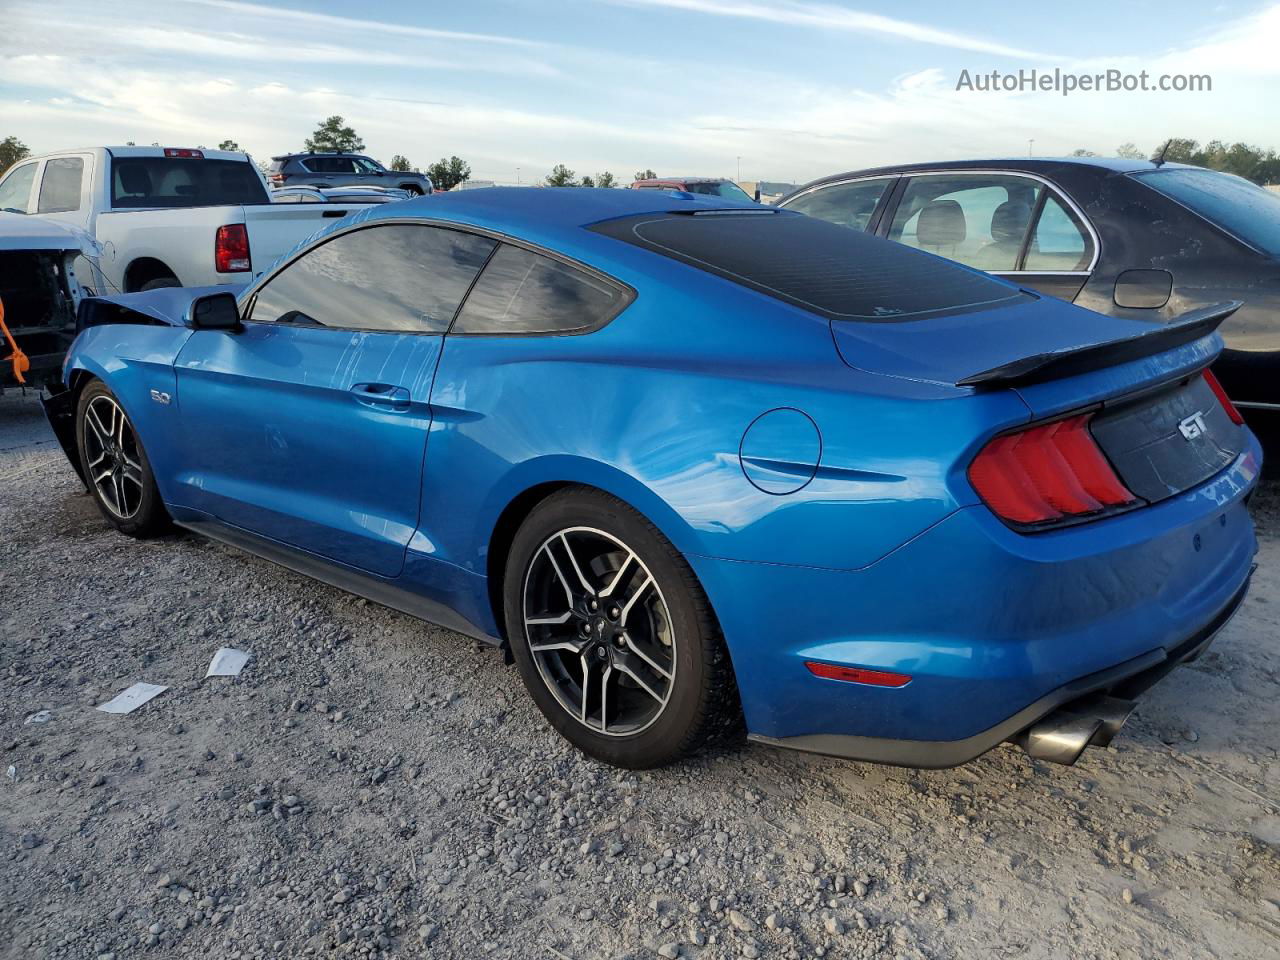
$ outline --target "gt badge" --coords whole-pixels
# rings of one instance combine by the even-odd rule
[[[1199,411],[1179,422],[1178,427],[1180,432],[1187,441],[1193,440],[1199,437],[1205,433],[1206,427],[1203,417],[1203,412]]]

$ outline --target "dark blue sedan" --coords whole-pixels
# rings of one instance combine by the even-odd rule
[[[1215,329],[1233,305],[1205,309],[1164,326],[1102,316],[919,251],[792,212],[652,191],[488,189],[371,208],[314,237],[242,291],[172,290],[88,301],[49,418],[107,520],[129,535],[150,536],[173,522],[510,651],[536,704],[560,733],[594,757],[632,768],[666,763],[743,719],[752,739],[829,754],[925,767],[960,764],[1011,738],[1037,756],[1065,762],[1115,735],[1139,693],[1206,645],[1243,599],[1257,546],[1246,505],[1261,466],[1258,444],[1206,369],[1222,347]]]

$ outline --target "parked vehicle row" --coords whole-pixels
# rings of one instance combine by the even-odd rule
[[[1102,158],[1026,159],[917,164],[853,171],[816,180],[780,201],[779,206],[924,250],[1002,277],[1020,285],[1110,315],[1164,323],[1199,305],[1237,299],[1244,303],[1222,327],[1226,348],[1214,369],[1228,393],[1240,407],[1280,409],[1280,195],[1228,174],[1179,164]]]
[[[45,404],[56,434],[107,520],[126,535],[151,536],[172,522],[509,650],[534,701],[555,728],[589,755],[630,768],[668,763],[743,718],[752,739],[820,753],[922,767],[958,765],[1012,738],[1036,757],[1066,763],[1115,736],[1142,692],[1207,646],[1244,599],[1257,547],[1247,505],[1260,471],[1260,447],[1208,369],[1223,347],[1217,328],[1240,304],[1206,306],[1162,325],[1092,311],[885,238],[789,210],[680,191],[483,189],[375,207],[330,226],[241,291],[166,290],[86,300],[63,382]],[[922,245],[971,250],[940,178],[929,181],[901,233]],[[1053,277],[1092,273],[1098,241],[1083,253],[1046,228],[1042,245],[1015,253],[1013,268],[1051,256]],[[1024,177],[1001,203],[1023,200],[1047,223],[1048,178]],[[1014,229],[971,248],[997,268]]]
[[[372,158],[358,154],[309,152],[282,155],[273,157],[267,171],[267,179],[273,188],[289,186],[342,187],[364,186],[393,187],[413,196],[426,195],[435,192],[430,176],[416,172],[390,171]]]

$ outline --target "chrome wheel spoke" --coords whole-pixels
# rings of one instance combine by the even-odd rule
[[[564,549],[567,554],[571,565],[584,591],[589,595],[594,596],[597,592],[591,585],[584,574],[574,553],[567,539],[566,535],[562,532],[559,537]]]
[[[654,582],[652,576],[646,575],[640,584],[631,594],[624,603],[621,609],[619,620],[620,625],[624,627],[627,625],[628,616],[637,602]]]
[[[579,719],[586,724],[587,719],[588,701],[588,695],[590,687],[590,680],[591,662],[585,654],[580,657],[582,672],[582,678],[580,687],[581,691],[581,699]]]
[[[600,708],[601,732],[608,733],[608,692],[610,679],[614,670],[611,663],[603,672],[601,683],[601,703]]]
[[[534,653],[541,653],[563,651],[577,654],[581,650],[582,643],[570,640],[560,640],[551,642],[530,644],[530,651]]]
[[[649,682],[641,676],[639,672],[632,668],[624,658],[617,658],[614,663],[615,669],[628,677],[657,702],[661,704],[665,704],[665,698],[652,688]]]
[[[635,555],[629,551],[626,557],[618,568],[609,584],[601,591],[599,595],[602,599],[611,597],[614,591],[618,586],[624,576],[628,572]]]
[[[642,650],[640,643],[635,642],[629,635],[624,635],[624,643],[628,651],[634,654],[645,663],[648,667],[665,680],[670,680],[672,676],[671,672],[662,666]]]
[[[530,618],[526,617],[525,624],[532,626],[543,626],[558,625],[566,623],[573,616],[573,611],[571,610],[557,616],[542,616]]]
[[[563,588],[567,602],[571,608],[573,604],[573,593],[568,581],[565,577],[563,572],[548,544],[544,544],[541,551],[546,554],[557,577]]]

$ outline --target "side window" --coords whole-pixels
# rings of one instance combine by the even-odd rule
[[[865,232],[878,203],[895,178],[882,178],[822,187],[801,196],[787,204],[785,208],[819,218],[838,225]]]
[[[78,211],[81,204],[81,190],[83,175],[83,159],[79,157],[52,158],[46,162],[39,194],[38,213],[57,213]]]
[[[14,167],[0,183],[0,210],[6,209],[23,213],[29,213],[30,194],[37,166],[35,161]]]
[[[1033,233],[1023,269],[1027,271],[1086,271],[1094,253],[1091,239],[1058,199],[1051,192],[1046,198],[1044,206]]]
[[[497,242],[468,233],[420,225],[395,224],[369,227],[342,234],[306,252],[265,284],[255,295],[250,321],[302,323],[341,328],[392,332],[445,333],[466,292]]]
[[[953,176],[918,176],[910,180],[894,215],[889,235],[890,239],[987,271],[1001,272],[1017,270],[1017,261],[1042,185],[1024,177],[1001,175],[957,175]]]
[[[453,328],[453,333],[514,335],[579,332],[600,326],[617,314],[628,301],[625,292],[619,287],[559,261],[505,243],[495,253],[467,299]]]

